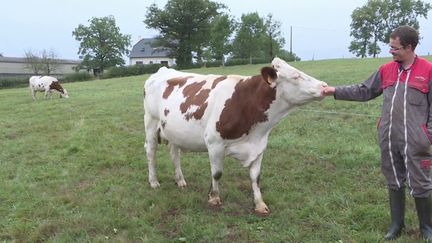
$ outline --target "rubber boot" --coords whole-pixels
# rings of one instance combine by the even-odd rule
[[[415,202],[420,228],[420,232],[424,240],[427,240],[427,242],[432,242],[432,225],[431,220],[432,214],[432,200],[430,195],[429,197],[425,198],[415,198]]]
[[[393,240],[399,237],[405,227],[404,221],[405,211],[405,192],[404,188],[400,188],[396,190],[390,189],[389,190],[389,199],[391,218],[391,223],[390,227],[388,231],[384,237],[385,240]]]

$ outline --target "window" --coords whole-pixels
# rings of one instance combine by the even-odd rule
[[[141,61],[136,61],[136,65],[143,65],[143,62]]]
[[[167,67],[168,67],[168,61],[161,61],[161,64]]]

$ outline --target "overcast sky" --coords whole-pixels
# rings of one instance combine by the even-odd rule
[[[94,17],[102,17],[113,15],[122,34],[131,34],[132,46],[141,38],[152,37],[158,33],[154,30],[147,29],[143,22],[147,8],[150,4],[155,3],[162,9],[168,0],[125,0],[121,1],[105,0],[75,0],[71,1],[59,0],[39,0],[35,1],[23,0],[2,1],[2,10],[0,14],[0,53],[8,57],[23,57],[25,51],[30,50],[36,52],[44,49],[48,50],[52,49],[56,51],[59,57],[65,59],[79,59],[77,55],[79,44],[72,35],[72,31],[81,24],[89,26],[88,20]],[[326,1],[316,0],[273,0],[269,1],[259,0],[213,0],[226,4],[230,14],[239,20],[242,14],[257,12],[263,17],[272,12],[275,20],[281,21],[283,34],[286,40],[285,49],[289,50],[290,25],[293,30],[293,50],[302,60],[343,58],[354,57],[347,49],[351,40],[349,35],[352,11],[356,8],[364,5],[368,0],[330,0]],[[420,33],[423,38],[417,49],[419,55],[432,54],[432,20],[420,19]],[[387,49],[383,49],[381,56],[388,56]],[[424,2],[432,3],[432,0],[425,0]],[[432,15],[430,12],[428,17],[432,19]]]

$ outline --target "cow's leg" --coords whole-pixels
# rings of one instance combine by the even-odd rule
[[[169,146],[171,158],[175,168],[175,178],[177,186],[182,188],[186,186],[186,182],[184,179],[183,174],[181,169],[180,154],[180,150],[178,146],[171,144],[169,144]]]
[[[264,154],[260,154],[257,159],[251,163],[250,168],[250,175],[251,181],[254,197],[255,208],[255,212],[261,214],[269,214],[270,212],[267,206],[263,200],[259,186],[260,173],[261,169],[261,163],[263,155]]]
[[[145,125],[146,139],[145,144],[145,148],[147,156],[148,164],[149,182],[152,188],[155,188],[160,187],[157,177],[155,165],[156,165],[156,161],[155,157],[158,144],[157,140],[158,126],[158,120],[147,114],[145,114],[144,117]]]
[[[218,206],[221,205],[221,201],[219,195],[219,190],[218,183],[222,175],[223,169],[224,147],[222,146],[209,146],[208,149],[211,167],[212,181],[212,182],[208,197],[208,203],[214,206]]]
[[[36,91],[32,88],[30,88],[33,101],[35,101],[36,97],[35,96]]]

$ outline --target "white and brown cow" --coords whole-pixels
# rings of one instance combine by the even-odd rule
[[[69,98],[67,91],[62,87],[57,79],[53,77],[49,76],[31,76],[29,80],[29,85],[31,93],[33,100],[36,100],[36,96],[35,95],[37,91],[44,92],[45,94],[45,98],[47,98],[48,92],[51,96],[54,90],[59,92],[61,98]]]
[[[157,177],[155,167],[155,157],[159,135],[168,141],[171,158],[175,167],[175,179],[178,186],[182,187],[187,186],[180,165],[180,151],[208,151],[211,167],[212,182],[208,202],[212,205],[220,205],[218,182],[222,175],[224,156],[228,155],[240,161],[244,167],[249,167],[254,197],[255,211],[261,214],[268,214],[269,210],[262,198],[259,186],[259,179],[263,154],[266,148],[269,134],[274,126],[294,108],[312,101],[322,99],[321,91],[326,84],[292,67],[278,57],[272,61],[272,67],[263,67],[260,75],[252,76],[224,75],[204,75],[182,72],[163,67],[156,73],[150,76],[145,84],[144,113],[146,137],[145,146],[148,160],[149,180],[152,189],[160,186]]]

